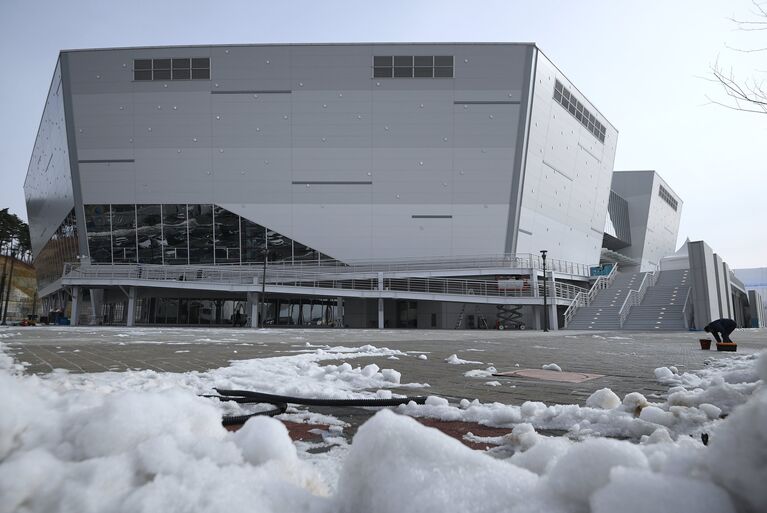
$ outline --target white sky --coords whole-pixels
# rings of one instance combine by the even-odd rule
[[[705,96],[724,98],[715,85],[704,80],[716,58],[743,79],[767,70],[767,52],[746,54],[730,49],[767,47],[767,32],[738,32],[730,17],[749,18],[754,10],[750,0],[645,0],[637,3],[612,0],[472,0],[391,0],[384,2],[357,0],[246,1],[242,0],[120,0],[0,0],[0,177],[0,205],[26,218],[22,185],[59,49],[126,46],[286,42],[440,41],[534,41],[620,131],[615,169],[656,169],[684,201],[679,238],[704,239],[734,268],[767,266],[767,240],[763,220],[767,195],[767,115],[735,112],[709,103]]]

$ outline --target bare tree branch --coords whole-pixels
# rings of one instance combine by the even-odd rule
[[[764,85],[766,81],[753,78],[744,80],[737,80],[732,69],[728,71],[721,67],[717,58],[716,62],[710,67],[711,75],[707,80],[719,84],[728,101],[716,100],[706,96],[710,104],[715,104],[733,110],[763,114],[767,114],[767,92]],[[762,19],[750,20],[743,20],[735,18],[729,18],[737,27],[737,29],[745,32],[760,31],[767,31],[767,1],[752,0],[753,9],[752,14]],[[725,45],[728,49],[746,54],[766,52],[767,47],[760,47],[748,49],[740,49]]]

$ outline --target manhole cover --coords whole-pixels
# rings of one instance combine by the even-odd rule
[[[575,383],[579,383],[602,377],[604,375],[574,372],[563,372],[540,369],[521,369],[513,371],[496,373],[492,376],[503,377],[520,377],[552,381]]]

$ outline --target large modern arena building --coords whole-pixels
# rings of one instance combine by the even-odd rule
[[[747,316],[737,280],[721,261],[703,259],[702,277],[694,279],[697,261],[690,250],[687,264],[664,271],[663,258],[674,254],[682,201],[654,171],[613,172],[618,132],[598,108],[533,44],[492,44],[375,44],[196,46],[63,51],[59,56],[29,167],[25,190],[40,293],[47,310],[67,309],[74,323],[207,325],[214,324],[442,328],[527,327],[556,326],[681,328],[698,325],[716,312],[693,311],[696,294],[710,305],[710,291],[694,280],[716,280],[719,305],[729,305],[731,316]],[[678,311],[672,318],[643,301],[664,286],[674,286]],[[540,250],[547,250],[546,275]]]

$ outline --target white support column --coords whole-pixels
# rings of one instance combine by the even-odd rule
[[[337,297],[336,304],[336,327],[345,327],[344,320],[344,316],[343,297]]]
[[[550,281],[549,290],[549,297],[551,301],[549,308],[549,331],[555,331],[559,329],[558,324],[557,308],[556,297],[556,286],[555,279],[552,272]]]
[[[135,310],[136,290],[135,286],[128,289],[128,297],[127,320],[127,326],[130,327],[134,326],[135,322]]]
[[[71,290],[72,297],[71,314],[70,324],[73,326],[77,326],[79,323],[79,309],[80,305],[81,293],[80,287],[74,285]]]
[[[378,297],[378,329],[384,329],[384,301],[382,297]],[[383,286],[384,282],[383,277],[383,273],[378,273],[378,288],[379,292],[383,291],[384,287]]]
[[[249,324],[251,328],[259,328],[260,304],[260,293],[247,293],[247,304],[248,302],[247,315],[249,316],[250,324]]]
[[[532,305],[533,315],[533,329],[537,331],[537,330],[541,330],[542,324],[542,308],[536,305]]]
[[[91,310],[92,317],[91,320],[91,325],[99,325],[103,322],[101,318],[103,306],[104,289],[92,289],[89,289]]]
[[[539,281],[537,272],[538,271],[533,269],[532,271],[531,269],[531,284],[533,293],[533,297],[539,297]],[[536,329],[540,329],[540,326],[539,328]]]

